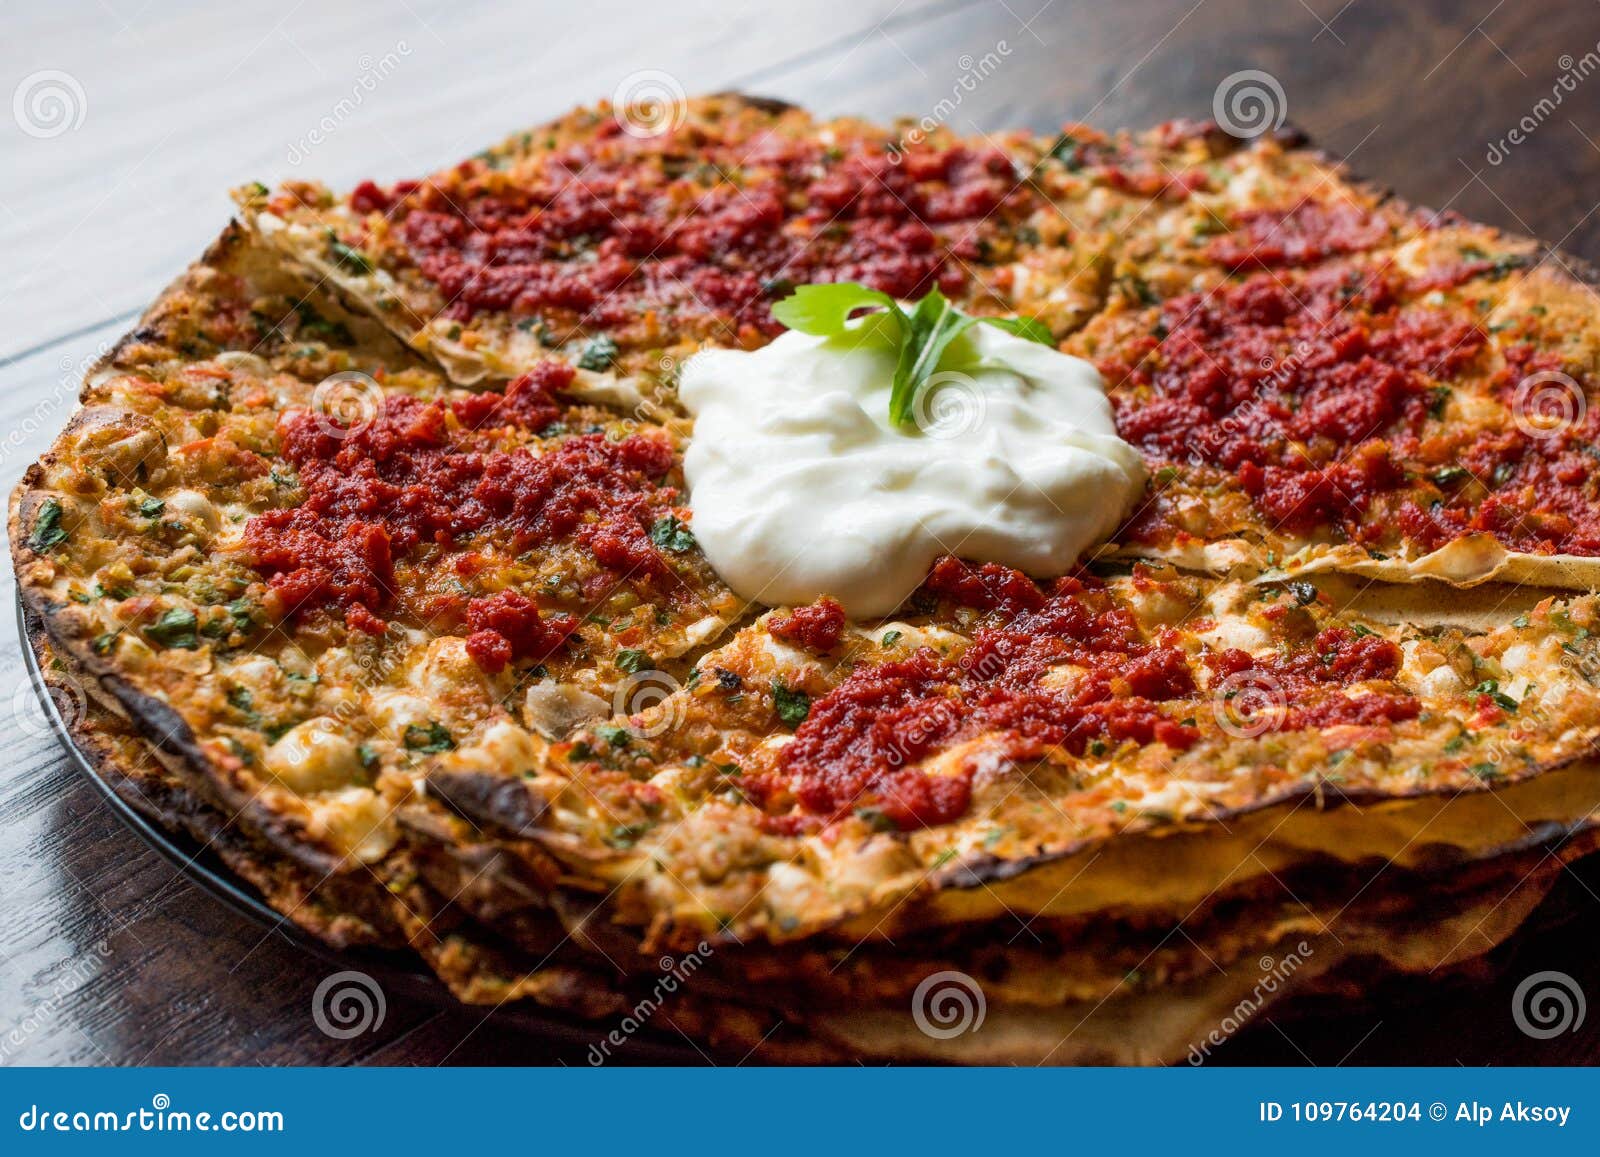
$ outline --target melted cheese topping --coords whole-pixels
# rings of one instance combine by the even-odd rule
[[[680,379],[680,396],[697,420],[685,460],[695,535],[719,575],[742,597],[771,605],[803,604],[831,594],[855,617],[888,614],[918,586],[940,554],[1002,563],[1041,577],[1060,574],[1117,527],[1144,486],[1145,474],[1138,452],[1117,437],[1101,376],[1090,363],[988,326],[975,326],[953,344],[914,406],[915,425],[894,426],[887,417],[897,352],[887,344],[786,333],[758,351],[708,350],[689,360]]]

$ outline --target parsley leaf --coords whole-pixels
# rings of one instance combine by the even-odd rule
[[[68,532],[60,525],[63,509],[59,500],[52,498],[42,502],[27,541],[28,548],[37,554],[43,554],[68,538]]]
[[[197,618],[193,611],[182,608],[174,608],[165,612],[152,624],[145,628],[145,634],[163,647],[194,650],[198,647],[197,628]]]
[[[241,598],[227,604],[226,608],[236,630],[247,634],[252,631],[256,625],[253,616],[253,608],[249,600]]]
[[[672,515],[668,515],[653,523],[650,532],[650,538],[657,547],[676,553],[683,553],[693,549],[696,545],[696,540],[688,527]]]
[[[335,259],[335,263],[347,272],[360,275],[372,274],[373,265],[361,251],[341,241],[333,229],[328,229],[327,234],[328,246]]]
[[[782,681],[774,681],[771,688],[776,712],[781,721],[791,727],[797,727],[808,717],[811,706],[810,696],[804,691],[787,688]]]
[[[622,849],[633,848],[639,837],[651,829],[649,822],[614,826],[607,835],[603,837],[605,843],[613,848]]]
[[[456,743],[448,730],[436,721],[430,721],[426,727],[416,724],[407,725],[403,735],[404,746],[409,750],[421,753],[437,753],[452,750],[456,747]]]
[[[898,303],[889,295],[852,281],[828,284],[800,285],[790,295],[771,306],[772,316],[787,328],[814,336],[829,337],[844,334],[848,320],[858,309],[881,308],[905,325],[906,318]]]
[[[1497,680],[1487,679],[1481,682],[1472,689],[1472,694],[1481,696],[1486,695],[1499,707],[1508,712],[1516,712],[1521,705],[1518,701],[1501,691]]]
[[[834,337],[846,334],[851,316],[863,309],[892,320],[895,325],[879,327],[880,332],[891,332],[898,345],[898,359],[890,396],[889,417],[894,424],[904,424],[912,418],[914,401],[920,389],[933,376],[951,343],[975,324],[989,324],[1022,339],[1054,347],[1054,340],[1047,327],[1033,318],[975,317],[964,313],[935,288],[913,305],[909,315],[891,296],[856,282],[797,286],[792,294],[771,306],[774,317],[789,329],[815,336]]]
[[[619,348],[614,340],[606,335],[601,335],[589,340],[582,349],[576,364],[581,369],[596,372],[604,371],[610,367],[618,356]]]
[[[914,400],[919,389],[933,373],[949,345],[975,322],[935,289],[918,302],[910,318],[910,334],[902,343],[889,404],[890,420],[901,425],[911,418]]]
[[[1054,347],[1056,342],[1048,327],[1036,319],[1028,317],[983,317],[976,319],[981,323],[991,325],[1011,334],[1036,343]]]
[[[879,808],[865,806],[854,808],[854,814],[868,825],[870,829],[876,832],[890,832],[898,830],[898,824]]]
[[[654,665],[653,661],[647,652],[641,649],[625,648],[618,651],[614,661],[617,668],[629,674],[637,673],[641,670],[653,669]]]
[[[619,750],[629,746],[630,734],[626,727],[602,725],[595,728],[597,735],[606,741],[613,750]]]

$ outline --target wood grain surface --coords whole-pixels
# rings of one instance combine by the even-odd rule
[[[1600,6],[1576,0],[1380,3],[1375,0],[810,0],[806,3],[483,3],[478,0],[326,1],[240,7],[184,1],[61,0],[0,7],[0,95],[12,95],[11,116],[0,116],[0,480],[7,491],[65,420],[82,369],[227,221],[230,185],[306,174],[339,184],[425,173],[518,128],[662,72],[692,93],[733,87],[792,100],[824,113],[936,116],[964,133],[1085,121],[1107,129],[1211,114],[1221,83],[1245,69],[1269,75],[1291,120],[1365,176],[1415,201],[1537,236],[1594,262],[1600,248]],[[312,994],[331,968],[202,893],[128,831],[67,760],[34,706],[11,617],[8,573],[0,631],[0,1064],[589,1063],[587,1038],[531,1036],[482,1011],[447,1010],[392,994],[381,1027],[345,1041],[320,1032],[312,1016]],[[1511,997],[1522,979],[1547,969],[1567,973],[1592,1003],[1600,1000],[1600,870],[1566,874],[1545,913],[1555,927],[1518,938],[1473,985],[1412,983],[1336,1011],[1313,1006],[1243,1030],[1211,1063],[1547,1064],[1600,1062],[1600,1006],[1578,1031],[1536,1040],[1515,1027]],[[696,1048],[666,1041],[694,1061]]]

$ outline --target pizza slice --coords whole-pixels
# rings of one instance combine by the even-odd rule
[[[582,394],[628,407],[670,395],[675,365],[705,342],[742,348],[763,343],[780,330],[769,307],[803,282],[859,280],[904,298],[935,288],[979,312],[1026,312],[1064,336],[1099,306],[1105,237],[1095,229],[1077,230],[1033,177],[1032,147],[1023,135],[973,142],[942,132],[901,145],[889,129],[854,121],[816,122],[798,110],[733,95],[691,100],[677,126],[650,136],[632,133],[628,110],[582,109],[423,180],[382,187],[367,182],[342,195],[312,184],[244,188],[236,194],[248,225],[296,263],[330,282],[465,384],[512,377],[555,355],[575,365]]]
[[[1593,824],[1591,741],[1600,731],[1600,695],[1589,680],[1593,597],[1536,600],[1507,624],[1502,589],[1459,626],[1412,603],[1387,623],[1308,583],[1220,584],[1145,566],[1102,580],[1087,574],[1042,587],[1014,571],[945,560],[901,619],[847,624],[831,603],[772,613],[699,661],[682,689],[638,713],[582,728],[552,748],[552,762],[498,797],[481,786],[505,770],[492,753],[465,746],[436,759],[428,781],[446,796],[457,778],[484,800],[446,840],[524,840],[565,864],[569,885],[604,897],[607,916],[661,947],[720,931],[738,939],[784,942],[828,931],[866,939],[1014,913],[1059,916],[1188,903],[1319,857],[1425,865],[1441,845],[1470,860],[1487,859],[1536,837],[1545,824]],[[1384,803],[1386,823],[1372,823],[1365,802]]]
[[[1538,265],[1524,246],[1491,261],[1477,244],[1450,243],[1454,264],[1444,263],[1444,238],[1428,236],[1396,249],[1294,269],[1255,272],[1139,309],[1112,306],[1068,342],[1068,348],[1096,361],[1110,386],[1121,435],[1142,450],[1151,471],[1150,493],[1117,539],[1119,551],[1212,570],[1245,565],[1259,572],[1334,569],[1400,582],[1427,576],[1463,585],[1495,579],[1592,590],[1600,544],[1600,486],[1594,455],[1592,292],[1553,264]]]
[[[175,285],[93,372],[67,430],[12,497],[11,538],[24,599],[59,653],[186,768],[211,802],[311,870],[347,872],[384,862],[401,838],[394,809],[418,790],[417,768],[431,756],[490,732],[506,736],[508,761],[534,766],[545,739],[583,718],[610,715],[640,669],[681,669],[745,610],[709,570],[681,516],[677,433],[569,399],[570,368],[556,362],[489,392],[458,389],[382,331],[280,269],[276,258],[235,227]]]

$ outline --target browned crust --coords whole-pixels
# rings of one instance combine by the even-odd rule
[[[74,748],[89,762],[98,778],[134,811],[168,831],[184,834],[218,856],[229,869],[257,889],[272,907],[306,932],[336,948],[403,946],[404,941],[391,912],[392,900],[376,880],[316,875],[280,856],[203,800],[173,771],[127,718],[91,697],[65,721]],[[36,621],[29,618],[27,635],[39,658],[39,669],[47,685],[65,689],[67,701],[74,701],[84,675],[60,661]]]
[[[42,626],[42,631],[61,658],[82,673],[89,693],[125,717],[152,747],[180,761],[187,783],[206,803],[218,809],[304,869],[321,877],[359,871],[359,867],[311,842],[300,820],[272,809],[233,770],[219,765],[205,755],[188,724],[165,702],[142,691],[125,678],[115,664],[94,652],[91,641],[64,628],[56,614],[66,606],[47,597],[45,593],[26,584],[18,585],[26,613]],[[39,492],[19,489],[13,496],[9,527],[14,558],[27,548],[20,531],[25,504]],[[22,487],[33,481],[25,477]]]
[[[323,877],[361,872],[361,866],[316,844],[299,819],[268,807],[239,773],[206,757],[189,725],[169,704],[140,690],[124,677],[117,665],[94,651],[91,640],[71,630],[59,613],[67,607],[25,579],[25,569],[36,556],[28,546],[26,528],[46,495],[39,487],[46,468],[61,458],[54,443],[25,473],[10,497],[7,526],[13,565],[26,614],[39,625],[60,658],[85,676],[84,685],[118,714],[126,718],[153,747],[179,760],[187,783],[204,800],[308,872]],[[153,324],[203,267],[222,268],[249,240],[249,234],[237,220],[233,220],[196,261],[169,284],[141,316],[139,323],[119,340],[89,371],[80,390],[78,415],[89,398],[89,382],[154,337]],[[42,658],[40,648],[34,644],[35,656]]]
[[[850,1059],[863,1042],[849,1034],[841,1038],[830,1027],[828,1008],[846,1013],[882,1005],[900,1012],[910,986],[928,969],[968,960],[947,958],[934,946],[907,943],[891,953],[901,964],[887,980],[860,989],[847,982],[828,984],[836,969],[807,969],[795,951],[773,954],[764,966],[765,980],[751,984],[746,960],[739,958],[704,975],[704,981],[670,997],[658,1010],[660,1022],[707,1042],[718,1054],[783,1063],[827,1063]],[[404,887],[392,907],[408,941],[462,1001],[499,1005],[509,1000],[530,1001],[553,1012],[595,1022],[625,1017],[651,994],[648,983],[607,972],[599,960],[562,952],[567,936],[548,917],[539,942],[497,944],[497,937],[449,910],[448,892],[418,881]],[[301,928],[338,947],[396,944],[396,922],[364,923],[351,915],[347,890],[333,899],[313,896],[319,886],[240,833],[152,763],[130,760],[125,739],[140,744],[106,708],[91,703],[72,728],[72,738],[110,785],[143,815],[209,844],[226,862]],[[1588,844],[1572,842],[1555,857],[1524,852],[1452,874],[1436,886],[1378,890],[1363,901],[1385,920],[1417,918],[1449,896],[1469,897],[1514,877],[1539,875],[1541,893],[1561,861],[1586,851]],[[1291,990],[1298,999],[1335,998],[1343,1001],[1406,968],[1365,954]],[[1103,1045],[1069,1051],[1056,1059],[1082,1063],[1129,1063],[1158,1059]],[[900,1058],[892,1035],[868,1051],[884,1059]],[[1020,1063],[1039,1059],[1020,1046],[1010,1060]],[[50,649],[34,627],[30,634],[48,658]],[[1195,934],[1204,936],[1205,916],[1195,921]],[[1273,944],[1250,941],[1249,954]],[[1445,971],[1448,976],[1467,966],[1464,962]]]

